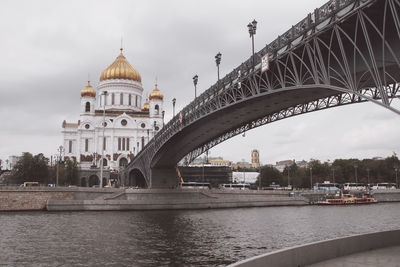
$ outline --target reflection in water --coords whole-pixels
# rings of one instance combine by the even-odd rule
[[[182,211],[108,212],[73,212],[56,213],[42,212],[0,213],[0,229],[0,262],[5,265],[18,266],[30,266],[34,265],[49,266],[65,265],[100,266],[223,266],[236,261],[285,247],[352,234],[393,229],[397,229],[400,218],[400,203],[345,207],[320,207],[314,206],[208,210]]]

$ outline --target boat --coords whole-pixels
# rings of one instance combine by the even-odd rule
[[[351,192],[341,191],[341,192],[332,197],[328,197],[324,200],[318,201],[315,203],[318,205],[346,205],[365,204],[370,204],[377,203],[377,200],[376,200],[372,197],[368,191]]]

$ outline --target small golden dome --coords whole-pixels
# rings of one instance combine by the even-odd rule
[[[90,84],[90,81],[88,81],[88,85],[84,87],[81,91],[81,97],[96,97],[96,92],[92,87]]]
[[[151,100],[159,99],[157,100],[163,100],[163,96],[164,97],[160,90],[157,88],[157,84],[155,84],[155,86],[154,90],[150,93],[149,98]]]
[[[146,101],[143,106],[142,105],[141,111],[146,112],[148,112],[150,108],[149,102],[147,98]]]
[[[125,79],[135,81],[141,83],[141,77],[139,73],[126,59],[122,53],[123,48],[119,49],[121,50],[120,54],[113,63],[109,66],[102,72],[100,77],[100,81],[114,79]]]

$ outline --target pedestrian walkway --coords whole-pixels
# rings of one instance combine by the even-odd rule
[[[308,267],[336,267],[349,266],[353,267],[366,266],[375,266],[379,267],[383,266],[388,267],[400,267],[400,246],[393,246],[390,247],[357,253],[333,259],[320,262],[312,265],[308,265]]]

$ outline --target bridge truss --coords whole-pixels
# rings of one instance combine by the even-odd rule
[[[297,102],[255,118],[237,123],[233,127],[193,148],[183,158],[183,162],[187,164],[214,146],[230,138],[257,127],[279,120],[314,111],[350,104],[371,101],[400,115],[400,111],[392,107],[392,100],[400,95],[400,29],[400,0],[331,0],[301,21],[256,54],[238,67],[194,100],[165,125],[128,166],[127,171],[136,168],[142,172],[147,182],[151,183],[149,170],[155,163],[155,156],[169,139],[181,131],[213,113],[222,112],[228,108],[262,96],[268,103],[268,97],[294,91],[314,90],[315,96],[297,100]],[[269,54],[269,70],[261,72],[261,63],[254,66],[252,62],[261,62],[261,57]]]

